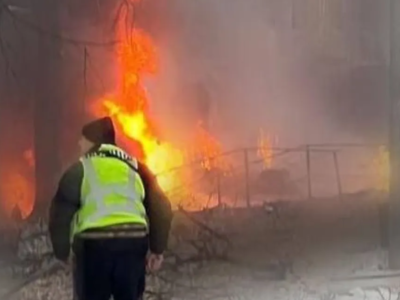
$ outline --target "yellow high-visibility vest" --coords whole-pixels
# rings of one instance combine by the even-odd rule
[[[80,159],[84,169],[84,174],[81,189],[81,207],[75,216],[74,227],[72,233],[74,235],[89,229],[102,228],[115,225],[132,223],[142,225],[148,227],[145,208],[143,202],[145,196],[145,192],[142,180],[136,171],[138,162],[134,159],[127,162],[112,157],[93,156]],[[115,146],[109,145],[102,145],[100,150],[123,151]]]

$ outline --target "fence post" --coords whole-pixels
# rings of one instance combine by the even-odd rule
[[[313,195],[312,196],[312,191],[311,174],[311,161],[310,154],[311,150],[309,145],[307,145],[306,148],[306,161],[307,175],[307,179],[308,197],[310,199],[312,199]]]
[[[341,179],[340,174],[339,162],[338,161],[337,151],[333,151],[332,154],[333,154],[333,158],[335,170],[337,186],[338,191],[339,199],[342,199],[342,195],[343,195]]]
[[[218,207],[221,208],[222,206],[221,188],[221,177],[220,170],[218,170],[217,175],[217,195]]]
[[[245,176],[245,195],[247,207],[250,208],[251,204],[250,197],[250,193],[249,174],[249,164],[248,153],[248,149],[244,149],[244,158]]]

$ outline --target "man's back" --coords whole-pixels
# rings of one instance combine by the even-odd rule
[[[83,137],[80,143],[83,155],[81,160],[67,170],[60,181],[58,189],[51,206],[50,213],[49,229],[55,255],[59,260],[67,262],[70,256],[71,240],[75,259],[74,284],[79,299],[108,299],[112,294],[116,300],[138,299],[144,288],[144,282],[146,262],[146,254],[150,249],[149,267],[158,268],[162,259],[162,254],[166,248],[172,217],[171,205],[159,186],[155,177],[146,166],[137,161],[115,145],[113,129],[110,120],[101,119],[88,125],[89,129],[84,126]]]

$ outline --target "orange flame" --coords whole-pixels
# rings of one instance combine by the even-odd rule
[[[34,158],[34,154],[32,150],[26,150],[23,154],[23,160],[19,159],[7,161],[5,166],[7,173],[3,174],[0,183],[1,203],[6,212],[10,214],[17,207],[20,211],[24,219],[31,214],[34,206],[35,189],[34,182],[34,169],[35,163]]]
[[[188,161],[188,154],[201,159],[201,166],[207,170],[214,168],[227,170],[228,164],[226,160],[218,157],[222,154],[222,145],[215,139],[199,124],[195,133],[194,152],[187,149],[179,149],[174,145],[162,140],[155,122],[151,117],[149,106],[150,102],[143,83],[144,79],[157,73],[158,67],[157,51],[149,35],[138,29],[127,28],[126,18],[131,15],[125,7],[118,20],[116,35],[119,42],[115,50],[117,58],[118,85],[115,92],[99,99],[100,109],[96,109],[95,114],[99,116],[105,114],[112,117],[117,127],[118,131],[122,133],[122,144],[141,161],[147,164],[150,169],[156,174],[160,185],[166,192],[188,185],[190,175],[168,171],[181,166]]]
[[[144,87],[143,79],[150,75],[154,75],[157,71],[158,67],[156,50],[150,37],[142,31],[137,29],[130,29],[126,27],[128,14],[128,10],[125,9],[120,16],[116,34],[120,42],[116,48],[119,83],[115,93],[102,98],[100,101],[103,113],[111,116],[118,127],[119,131],[123,133],[125,145],[132,152],[142,161],[146,163],[153,172],[158,175],[158,180],[161,187],[167,190],[178,184],[178,180],[167,172],[168,170],[176,167],[182,165],[184,161],[183,152],[168,143],[161,141],[157,132],[156,127],[150,116],[148,96]]]
[[[273,142],[271,137],[269,136],[265,136],[263,131],[261,129],[260,131],[260,135],[258,141],[258,149],[257,153],[260,158],[262,158],[264,166],[267,169],[272,167],[273,157]]]
[[[29,180],[18,172],[14,172],[9,174],[8,175],[7,182],[7,186],[2,186],[2,196],[5,198],[4,205],[5,210],[10,213],[17,206],[20,210],[23,218],[29,216],[33,209],[34,203],[34,189],[33,180]]]
[[[223,157],[223,148],[220,142],[215,138],[206,130],[204,128],[202,122],[198,122],[194,146],[193,155],[200,158],[202,167],[207,170],[215,169],[219,169],[223,171],[227,171],[229,167],[229,163],[227,158]]]

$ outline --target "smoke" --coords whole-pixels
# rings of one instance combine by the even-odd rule
[[[144,28],[154,39],[159,51],[160,73],[154,78],[150,78],[147,83],[155,119],[163,125],[167,140],[185,139],[193,133],[193,126],[202,119],[227,147],[254,146],[261,129],[268,134],[276,136],[282,146],[316,142],[385,141],[387,117],[386,101],[387,95],[387,70],[386,66],[388,34],[387,23],[388,6],[386,1],[351,1],[275,0],[266,2],[261,0],[242,1],[236,0],[203,0],[199,1],[177,0],[163,1],[147,0],[139,3],[135,11],[135,25]],[[96,87],[96,95],[106,93],[113,85],[111,51],[90,50],[89,63],[101,61],[100,71],[87,67],[89,91]],[[85,13],[92,11],[93,18],[80,18],[87,23],[76,25],[78,33],[96,40],[105,40],[112,35],[99,29],[101,24],[110,24],[111,20],[106,21],[110,8],[104,5],[102,16],[97,17],[97,10],[85,8]],[[81,78],[82,63],[78,63],[73,78]],[[75,81],[74,86],[83,85]]]
[[[163,14],[157,15],[158,26],[150,26],[153,32],[158,32],[158,44],[160,48],[161,73],[151,87],[160,116],[175,130],[196,119],[209,119],[211,130],[232,147],[254,145],[260,129],[278,137],[280,144],[287,145],[311,142],[322,142],[372,140],[383,140],[385,136],[385,99],[386,95],[385,40],[384,16],[387,8],[384,3],[373,1],[350,2],[342,1],[302,1],[301,5],[295,1],[266,1],[203,0],[199,1],[173,0],[163,7]],[[206,90],[208,96],[199,96],[199,90]],[[201,110],[199,106],[209,108]]]

